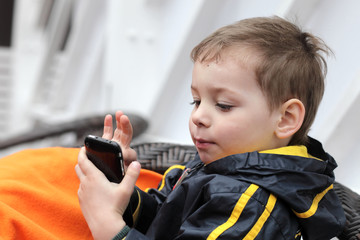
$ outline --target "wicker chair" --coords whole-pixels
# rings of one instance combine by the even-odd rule
[[[360,240],[360,195],[354,192],[345,186],[335,181],[334,185],[334,189],[342,203],[345,212],[346,218],[346,226],[343,232],[338,238],[342,240]]]
[[[103,127],[104,119],[105,114],[98,114],[100,115],[91,116],[54,124],[36,123],[34,129],[29,131],[12,137],[4,140],[0,140],[0,151],[9,148],[20,145],[29,144],[33,144],[40,141],[44,140],[48,140],[52,146],[59,144],[55,141],[50,141],[69,133],[75,135],[74,141],[69,141],[65,143],[61,143],[62,146],[70,147],[71,146],[81,146],[83,142],[86,135],[91,134],[101,136]],[[130,113],[126,113],[132,123],[134,131],[133,134],[133,138],[135,138],[142,134],[146,130],[148,126],[148,122],[143,118],[139,115]],[[115,127],[115,119],[113,115],[114,125]]]

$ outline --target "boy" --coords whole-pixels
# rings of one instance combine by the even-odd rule
[[[336,166],[334,159],[323,150],[321,144],[307,136],[324,91],[324,79],[326,72],[326,63],[320,52],[327,53],[327,47],[318,38],[303,32],[294,25],[278,17],[246,19],[220,29],[202,41],[191,53],[194,62],[193,77],[191,86],[194,108],[191,114],[189,124],[190,133],[198,152],[196,159],[185,166],[174,166],[167,171],[158,190],[152,189],[145,193],[134,187],[140,168],[136,161],[136,154],[130,147],[132,131],[129,119],[120,112],[116,114],[117,126],[113,136],[110,116],[106,116],[104,126],[104,137],[118,141],[123,148],[124,158],[131,162],[123,182],[118,185],[110,183],[87,159],[83,148],[80,152],[76,171],[81,182],[78,194],[83,213],[95,239],[147,239],[301,239],[329,239],[339,234],[345,222],[343,210],[332,188],[334,177],[333,170]],[[133,219],[127,220],[127,224],[134,222],[133,228],[128,228],[122,216],[130,200],[129,207],[133,209]]]

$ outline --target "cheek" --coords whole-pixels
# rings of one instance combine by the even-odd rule
[[[189,130],[191,131],[192,126],[193,124],[191,114],[188,122]]]
[[[237,145],[243,145],[247,143],[253,137],[253,133],[259,126],[255,128],[254,127],[257,123],[257,119],[247,117],[237,116],[235,117],[229,118],[225,120],[219,121],[223,124],[219,124],[216,129],[216,135],[219,140],[224,144],[232,148]]]
[[[222,128],[217,128],[216,135],[216,141],[222,152],[223,157],[226,156],[243,152],[244,145],[247,141],[247,139],[241,124],[223,124]]]
[[[193,137],[193,131],[195,126],[191,119],[191,116],[188,123],[188,126],[191,137],[192,139]]]
[[[217,139],[222,142],[227,144],[235,141],[239,141],[243,132],[246,130],[241,123],[228,122],[224,124],[220,124],[216,129],[215,134]]]

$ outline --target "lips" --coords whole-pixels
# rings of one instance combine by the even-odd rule
[[[209,147],[214,144],[214,142],[207,140],[199,138],[195,138],[194,141],[195,139],[195,146],[199,149],[205,149]]]

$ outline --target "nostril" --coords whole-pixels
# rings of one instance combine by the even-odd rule
[[[202,102],[202,104],[200,104],[195,108],[193,110],[191,114],[191,121],[198,127],[202,127],[200,126],[207,127],[208,127],[211,121],[210,118],[210,113],[207,108],[205,103]]]
[[[192,121],[196,126],[200,127],[202,126],[206,127],[208,124],[209,120],[203,116],[195,115],[192,117]]]
[[[200,123],[199,118],[192,116],[191,120],[194,125],[199,126]]]

